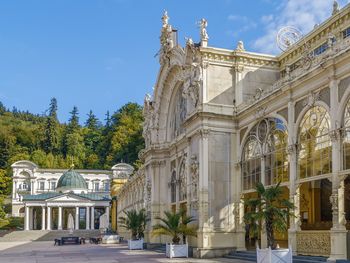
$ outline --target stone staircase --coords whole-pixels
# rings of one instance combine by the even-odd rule
[[[0,238],[0,242],[4,242],[25,241],[52,241],[56,238],[60,238],[64,236],[68,236],[70,235],[68,230],[55,230],[51,231],[45,230],[34,230],[32,231],[14,231],[4,235]],[[73,236],[83,237],[86,238],[95,237],[99,235],[100,234],[99,230],[76,230],[73,232]]]
[[[225,258],[228,258],[233,259],[233,263],[235,258],[236,259],[237,259],[245,261],[256,262],[256,251],[234,251],[236,252],[231,252],[230,254],[225,256]],[[307,256],[303,256],[299,255],[297,256],[293,256],[293,263],[322,263],[327,262],[327,258],[325,257]]]

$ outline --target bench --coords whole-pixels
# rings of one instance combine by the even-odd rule
[[[80,238],[78,237],[62,237],[61,239],[61,243],[62,245],[69,244],[80,244]]]
[[[89,241],[90,241],[90,244],[100,244],[102,240],[102,238],[98,237],[91,237]]]

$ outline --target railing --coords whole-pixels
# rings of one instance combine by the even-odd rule
[[[346,52],[350,49],[350,38],[346,38],[337,40],[334,44],[321,54],[316,56],[310,55],[311,49],[305,56],[300,58],[301,63],[296,69],[288,73],[284,76],[279,79],[272,85],[268,88],[264,90],[260,89],[256,90],[255,94],[251,95],[241,106],[240,104],[237,110],[238,112],[243,111],[248,107],[263,99],[273,93],[276,92],[289,83],[304,76],[314,69],[318,67],[323,67],[326,61],[330,60]]]
[[[298,231],[296,236],[297,238],[297,254],[313,256],[324,256],[328,257],[330,254],[331,250],[331,246],[330,231]]]

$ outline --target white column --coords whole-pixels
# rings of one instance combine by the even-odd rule
[[[17,199],[19,198],[18,194],[17,194],[18,182],[16,181],[14,182],[15,186],[15,189],[14,198]]]
[[[107,216],[108,220],[108,227],[110,223],[110,207],[108,206],[104,209],[106,209],[105,212]]]
[[[58,207],[58,230],[62,230],[62,207],[60,207],[62,206]]]
[[[79,228],[79,207],[76,207],[75,216],[75,229],[78,230]]]
[[[94,207],[91,207],[91,228],[92,230],[95,229],[94,226]]]
[[[47,230],[51,230],[51,207],[48,206],[47,209]]]
[[[42,230],[45,230],[45,221],[46,215],[45,211],[46,211],[45,207],[43,205],[42,210]]]
[[[26,206],[25,209],[25,230],[29,230],[29,221],[30,211],[30,207]]]
[[[87,231],[88,230],[90,229],[90,207],[87,206],[86,209],[86,213],[85,217],[86,215],[85,221],[86,219],[85,223]]]
[[[12,199],[16,199],[16,181],[13,182],[12,198]]]

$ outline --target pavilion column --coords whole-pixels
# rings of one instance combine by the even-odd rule
[[[25,230],[29,230],[29,220],[30,212],[30,208],[29,206],[25,206]]]
[[[46,211],[45,207],[43,205],[42,210],[42,230],[45,230],[45,225],[46,225],[45,223],[46,219],[45,221],[46,215],[45,211]]]
[[[75,216],[75,229],[78,230],[79,228],[79,207],[76,207]]]
[[[62,230],[62,207],[60,207],[62,206],[58,207],[58,230]]]
[[[110,220],[110,208],[108,205],[105,209],[105,212],[107,216],[108,222],[108,226],[109,228]]]
[[[332,221],[333,225],[331,229],[330,237],[331,243],[331,252],[328,261],[335,261],[338,259],[347,259],[347,231],[345,227],[346,220],[344,214],[344,178],[339,178],[339,172],[341,168],[341,141],[340,126],[337,119],[337,114],[339,110],[338,95],[338,80],[334,77],[335,73],[333,71],[331,76],[329,76],[330,100],[330,108],[331,126],[330,137],[332,141],[331,148],[332,146],[332,193],[330,197],[330,202],[332,206]]]
[[[91,225],[91,230],[95,229],[94,226],[94,220],[95,222],[94,215],[94,207],[91,207],[91,223],[90,221]]]
[[[47,209],[47,230],[51,230],[51,207],[48,206]]]
[[[90,228],[90,207],[86,207],[86,230],[89,230]]]

